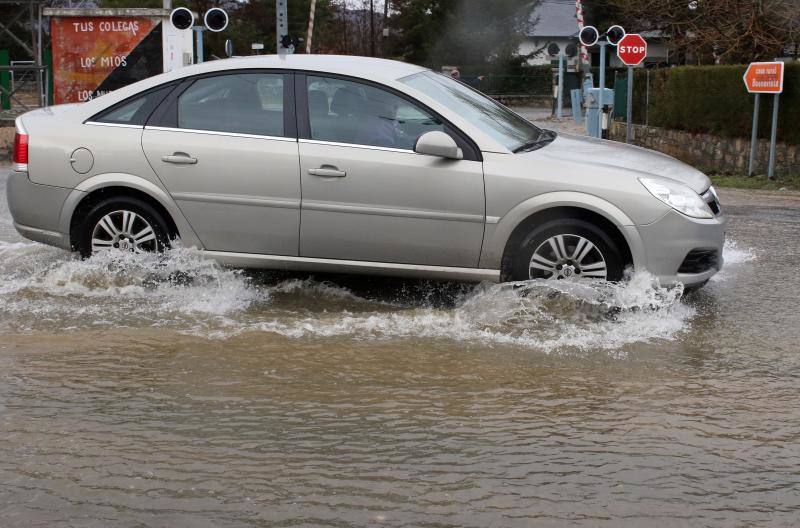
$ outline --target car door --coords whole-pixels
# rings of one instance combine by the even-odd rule
[[[478,151],[433,113],[415,102],[387,88],[343,78],[308,74],[297,76],[300,166],[303,193],[300,238],[300,256],[311,257],[458,267],[477,267],[484,232],[485,212],[483,173]],[[465,151],[465,160],[454,160],[417,154],[412,150],[418,136],[431,130],[441,130],[455,137]]]
[[[300,183],[291,74],[262,70],[218,73],[189,80],[174,92],[151,117],[143,133],[142,145],[148,161],[194,229],[207,250],[296,256],[298,251],[300,212]]]

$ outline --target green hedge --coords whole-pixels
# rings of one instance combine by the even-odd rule
[[[634,121],[654,126],[734,137],[749,137],[751,132],[754,96],[747,92],[742,79],[746,66],[688,66],[657,70],[637,70],[634,79]],[[780,97],[778,139],[783,142],[800,144],[800,63],[786,64],[784,92]],[[769,137],[774,96],[762,94],[760,108],[759,137]],[[649,75],[649,105],[646,104]]]
[[[518,95],[547,96],[552,94],[552,87],[553,71],[550,65],[529,66],[525,65],[508,65],[471,66],[467,65],[460,68],[462,79],[485,93],[495,95]],[[479,76],[484,77],[481,82],[476,81]]]

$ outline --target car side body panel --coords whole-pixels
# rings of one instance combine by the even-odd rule
[[[300,256],[311,257],[461,267],[477,267],[484,233],[485,208],[482,166],[480,161],[451,160],[394,149],[363,148],[353,145],[336,145],[310,141],[300,141],[303,196]],[[320,177],[313,174],[316,168],[332,166],[346,173],[346,177]]]
[[[636,268],[643,265],[645,261],[640,239],[632,235],[622,227],[650,223],[663,216],[669,210],[666,206],[648,194],[634,178],[620,177],[611,170],[600,168],[588,172],[585,165],[553,160],[544,152],[549,146],[531,153],[515,154],[484,153],[484,172],[486,183],[487,228],[479,267],[495,269],[499,268],[507,241],[517,226],[533,214],[555,207],[574,207],[600,214],[619,228],[628,242]],[[614,203],[625,203],[631,205],[625,213]],[[614,181],[614,185],[604,185],[597,183]]]
[[[69,188],[76,188],[83,180],[99,174],[112,173],[134,174],[156,183],[157,179],[140,148],[143,127],[73,122],[67,115],[59,116],[56,127],[53,120],[45,118],[43,114],[37,112],[32,115],[25,115],[24,122],[30,138],[30,150],[29,173],[32,182]],[[72,165],[73,154],[79,149],[84,149],[90,153],[91,159],[88,170],[79,173]],[[124,152],[120,152],[119,145],[131,145]]]
[[[557,191],[540,194],[517,204],[502,217],[487,217],[487,227],[481,259],[480,268],[499,269],[507,243],[515,229],[527,219],[536,214],[553,208],[568,207],[589,211],[599,214],[614,224],[625,238],[631,251],[635,268],[643,267],[645,263],[645,255],[641,238],[635,229],[629,230],[625,228],[632,225],[631,221],[624,212],[609,202],[589,194],[569,191]]]
[[[202,246],[210,250],[285,255],[297,255],[299,243],[300,215],[300,182],[298,162],[298,148],[296,140],[285,138],[249,137],[233,134],[216,134],[203,131],[171,130],[158,130],[148,127],[143,134],[142,147],[164,186],[202,241]],[[165,162],[163,157],[184,153],[197,161],[193,164],[173,164]]]
[[[59,225],[59,231],[69,235],[72,217],[79,204],[88,194],[105,188],[116,187],[123,187],[137,190],[146,194],[163,206],[165,210],[169,213],[177,228],[183,246],[203,248],[202,243],[180,209],[166,190],[160,184],[136,175],[120,173],[107,173],[93,176],[82,181],[67,197],[61,210]]]
[[[68,196],[72,191],[68,188],[39,184],[31,182],[27,172],[11,172],[6,184],[9,208],[14,221],[15,228],[27,238],[69,250],[69,237],[60,230],[60,212]]]
[[[45,242],[70,250],[70,227],[72,215],[80,202],[89,193],[107,187],[126,187],[143,192],[159,202],[172,216],[184,245],[202,247],[200,240],[150,166],[141,148],[143,127],[85,123],[73,121],[79,105],[64,105],[36,110],[24,115],[24,124],[30,138],[29,170],[24,177],[44,192],[36,193],[40,200],[50,201],[48,196],[58,196],[58,206],[49,205],[52,221],[27,226],[53,231],[58,237],[47,235]],[[79,149],[88,150],[90,162],[85,172],[78,172],[72,165],[73,154]],[[37,209],[28,207],[13,217],[25,218],[28,211]],[[133,145],[121,153],[118,145]],[[25,203],[10,197],[10,201]]]

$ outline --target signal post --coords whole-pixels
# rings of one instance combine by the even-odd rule
[[[598,128],[597,137],[601,139],[603,134],[604,104],[605,76],[606,60],[606,45],[616,46],[626,35],[625,31],[620,25],[612,25],[602,36],[594,26],[586,26],[579,32],[579,39],[582,45],[588,48],[598,44],[600,48],[600,72],[598,100],[599,107],[598,118]]]
[[[627,65],[627,81],[626,136],[626,143],[630,143],[632,135],[632,115],[633,71],[633,67],[640,64],[645,58],[647,54],[647,43],[641,35],[637,34],[626,34],[617,45],[617,56],[623,63]]]
[[[768,167],[768,178],[773,180],[774,176],[775,155],[777,134],[777,124],[779,112],[779,97],[783,90],[784,72],[784,62],[774,61],[776,62],[754,62],[749,65],[743,77],[744,82],[748,92],[755,94],[753,123],[751,137],[751,145],[748,175],[753,175],[756,155],[758,119],[760,93],[773,94],[774,98]]]

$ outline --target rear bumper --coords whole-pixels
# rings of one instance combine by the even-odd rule
[[[66,199],[72,190],[66,188],[37,184],[30,181],[27,172],[14,172],[10,173],[7,182],[7,198],[10,212],[12,216],[16,230],[24,237],[36,241],[70,250],[69,234],[59,232],[60,213]]]
[[[30,240],[58,247],[67,250],[71,250],[69,235],[57,232],[45,230],[29,226],[14,222],[14,226],[18,233],[24,237]]]
[[[637,230],[643,243],[644,259],[646,269],[658,277],[662,284],[682,283],[687,286],[702,284],[719,271],[723,264],[723,249],[727,219],[721,215],[711,219],[697,219],[688,217],[671,209],[664,217],[654,223],[627,228]],[[687,256],[693,250],[713,250],[717,256],[716,262],[698,273],[684,273],[678,272]]]

